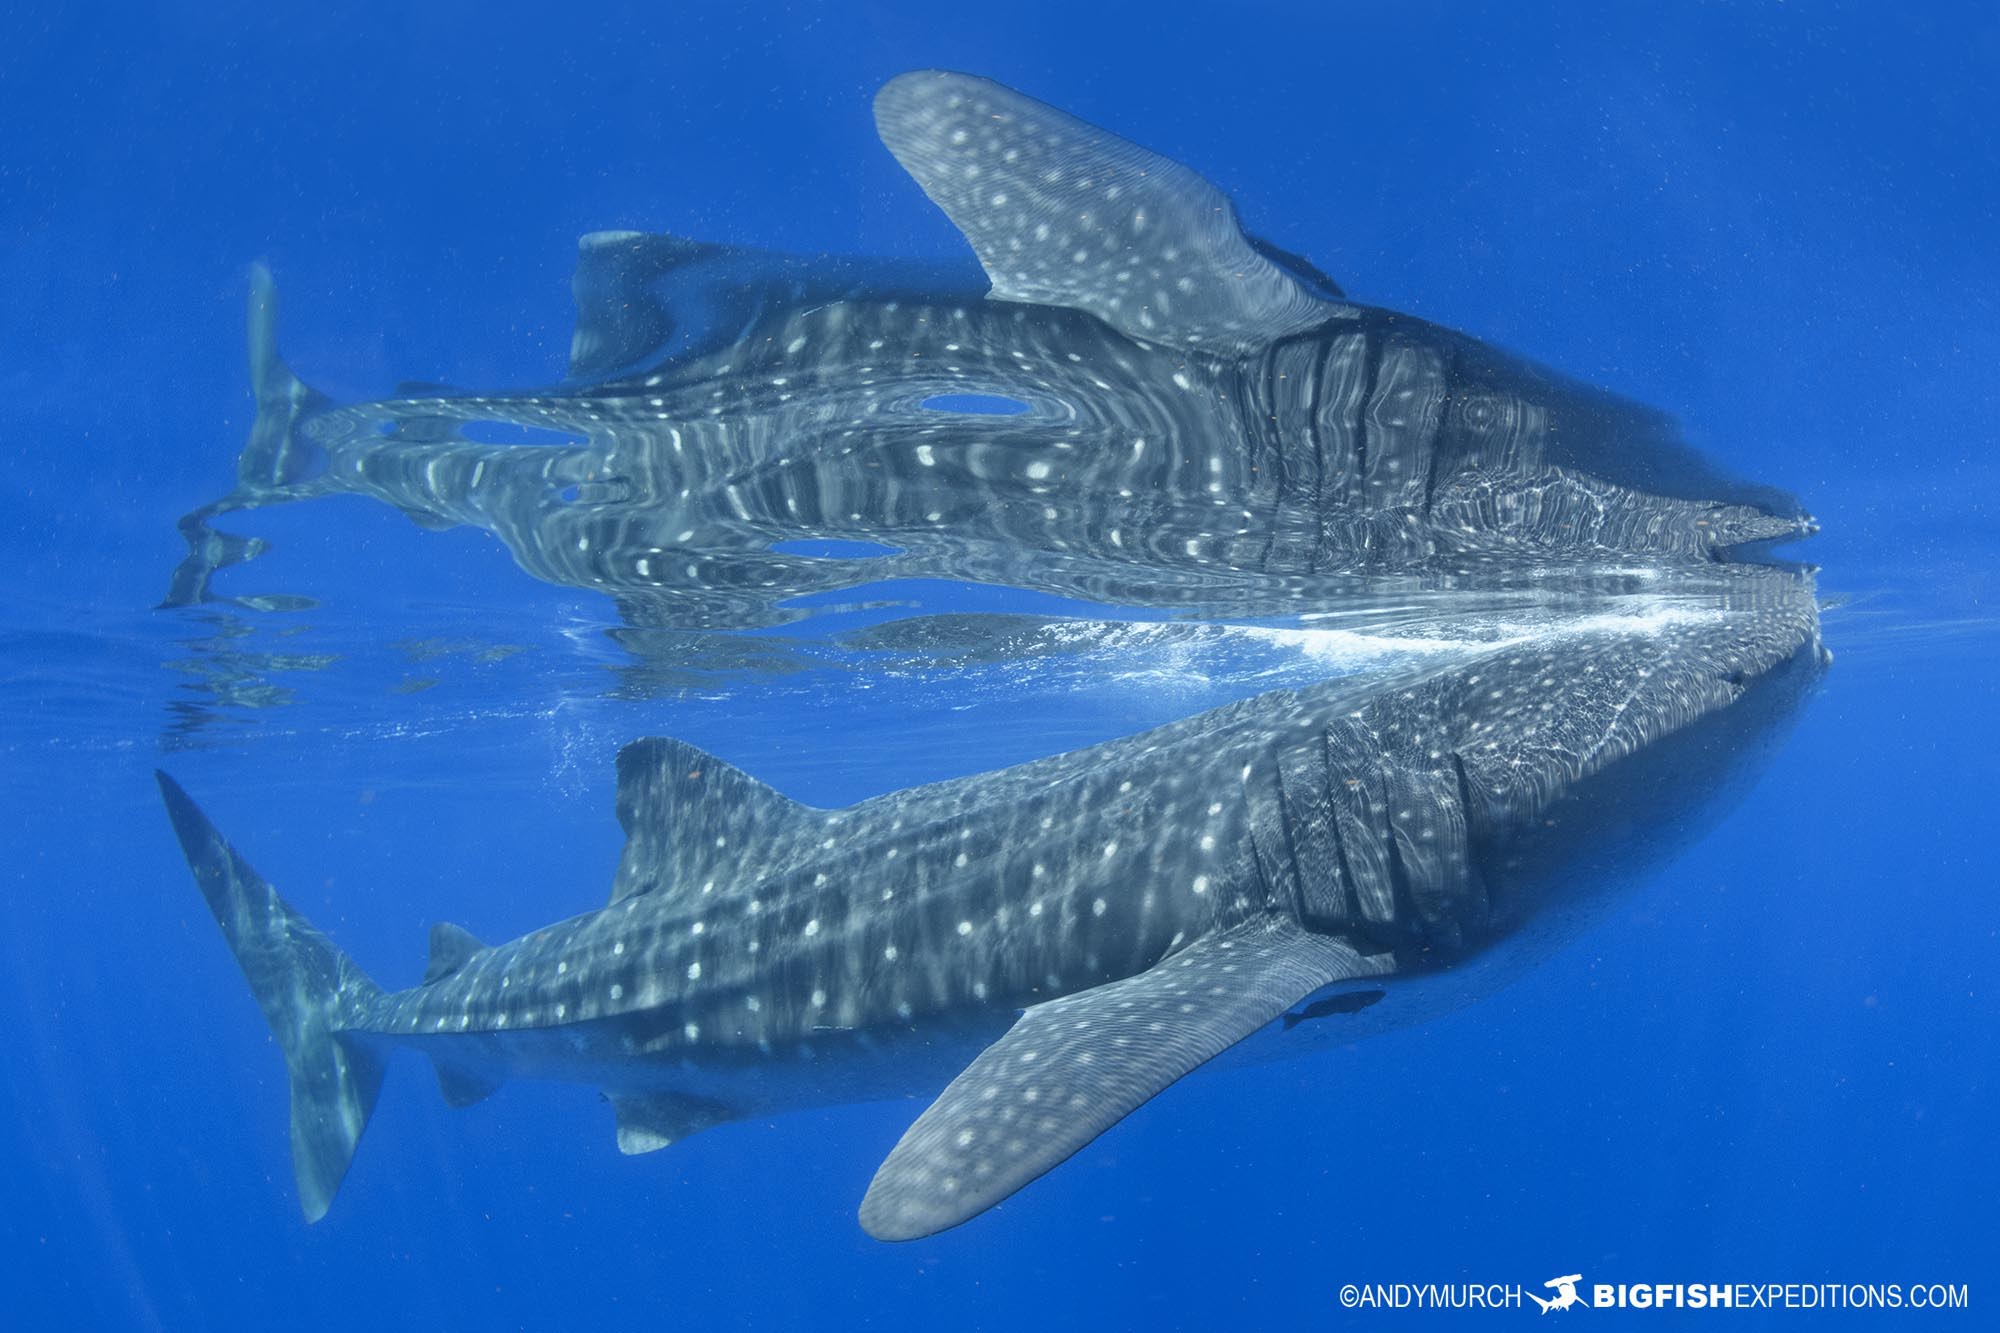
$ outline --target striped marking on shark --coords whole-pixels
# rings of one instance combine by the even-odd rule
[[[260,408],[231,494],[183,520],[190,549],[166,597],[175,606],[217,599],[213,576],[267,548],[209,525],[234,510],[337,495],[367,495],[430,527],[471,526],[493,533],[532,576],[616,597],[635,624],[704,630],[776,625],[807,615],[797,597],[891,579],[946,578],[1077,596],[1105,605],[1221,609],[1238,616],[1291,616],[1305,603],[1380,594],[1436,598],[1710,563],[1745,545],[1797,536],[1810,525],[1793,498],[1716,475],[1678,441],[1667,419],[1448,329],[1350,299],[1319,270],[1244,231],[1228,198],[1190,169],[988,80],[927,70],[891,80],[874,103],[879,137],[964,238],[977,262],[946,271],[899,261],[774,255],[668,235],[597,232],[582,238],[573,284],[577,317],[567,382],[530,392],[482,393],[418,387],[386,401],[335,405],[296,379],[277,351],[275,285],[261,268],[251,286],[251,366]],[[784,549],[799,537],[870,544],[870,559]]]
[[[884,1240],[922,1237],[972,1218],[1055,1166],[1178,1078],[1268,1026],[1356,1033],[1472,1000],[1573,937],[1618,877],[1687,835],[1691,819],[1774,736],[1826,662],[1809,574],[1740,565],[1679,593],[1681,610],[1615,618],[1381,675],[1271,692],[1122,739],[1004,770],[889,794],[843,810],[808,809],[713,756],[674,740],[640,740],[619,754],[618,814],[628,840],[606,907],[489,948],[458,926],[436,926],[424,982],[393,994],[378,987],[251,868],[170,777],[159,782],[183,851],[284,1052],[291,1075],[293,1159],[304,1213],[322,1216],[346,1172],[394,1048],[427,1053],[452,1103],[474,1103],[511,1077],[564,1079],[602,1086],[615,1110],[620,1149],[645,1153],[726,1121],[830,1102],[936,1095],[878,1170],[859,1211],[864,1228]],[[1342,989],[1384,993],[1380,1003],[1341,1002]]]

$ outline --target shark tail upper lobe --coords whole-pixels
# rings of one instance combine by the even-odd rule
[[[382,993],[333,943],[282,898],[234,849],[172,778],[156,773],[168,814],[196,879],[283,1052],[290,1073],[292,1150],[301,1206],[309,1222],[323,1217],[345,1174],[374,1105],[383,1072],[379,1057],[340,1036],[347,1019]]]

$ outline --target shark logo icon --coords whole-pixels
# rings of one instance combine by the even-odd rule
[[[1557,1295],[1546,1300],[1529,1292],[1529,1298],[1537,1303],[1542,1313],[1546,1314],[1552,1310],[1562,1310],[1585,1304],[1576,1289],[1576,1284],[1582,1280],[1582,1274],[1571,1274],[1549,1279],[1543,1286],[1556,1290]]]

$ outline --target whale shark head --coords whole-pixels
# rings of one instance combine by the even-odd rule
[[[1760,567],[1737,570],[1731,595],[1691,607],[1674,604],[1641,619],[1652,622],[1634,638],[1591,643],[1591,632],[1580,633],[1549,663],[1580,683],[1534,701],[1535,711],[1552,702],[1578,717],[1598,727],[1579,757],[1587,771],[1525,819],[1491,820],[1474,835],[1474,861],[1489,868],[1487,884],[1494,911],[1507,929],[1537,931],[1559,943],[1692,840],[1738,799],[1767,762],[1833,659],[1820,640],[1817,596],[1809,573]],[[1488,782],[1499,765],[1483,765]]]

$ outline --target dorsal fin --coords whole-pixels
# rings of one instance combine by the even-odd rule
[[[466,929],[448,922],[435,922],[431,929],[429,943],[429,956],[422,983],[429,984],[456,973],[475,955],[487,947]]]
[[[1226,352],[1244,352],[1319,324],[1348,308],[1321,298],[1247,239],[1226,196],[1192,170],[989,80],[943,71],[921,71],[897,77],[882,88],[874,103],[878,130],[885,145],[967,239],[985,269],[995,298],[1087,310],[1135,339]]]
[[[758,321],[775,311],[822,305],[866,295],[875,298],[965,296],[977,290],[976,277],[961,266],[829,257],[806,258],[777,252],[709,243],[669,234],[611,230],[582,236],[571,287],[576,309],[569,373],[572,380],[599,381],[721,350],[749,334]]]
[[[653,738],[634,742],[619,752],[617,814],[628,840],[613,886],[611,902],[656,892],[698,895],[723,889],[728,883],[757,879],[800,860],[840,817],[806,807],[713,755],[677,739]]]
[[[571,349],[570,376],[579,379],[599,378],[655,358],[668,347],[675,333],[675,320],[655,284],[664,275],[695,264],[718,251],[718,247],[670,235],[625,231],[588,233],[578,241],[578,263],[571,283],[577,314]]]

